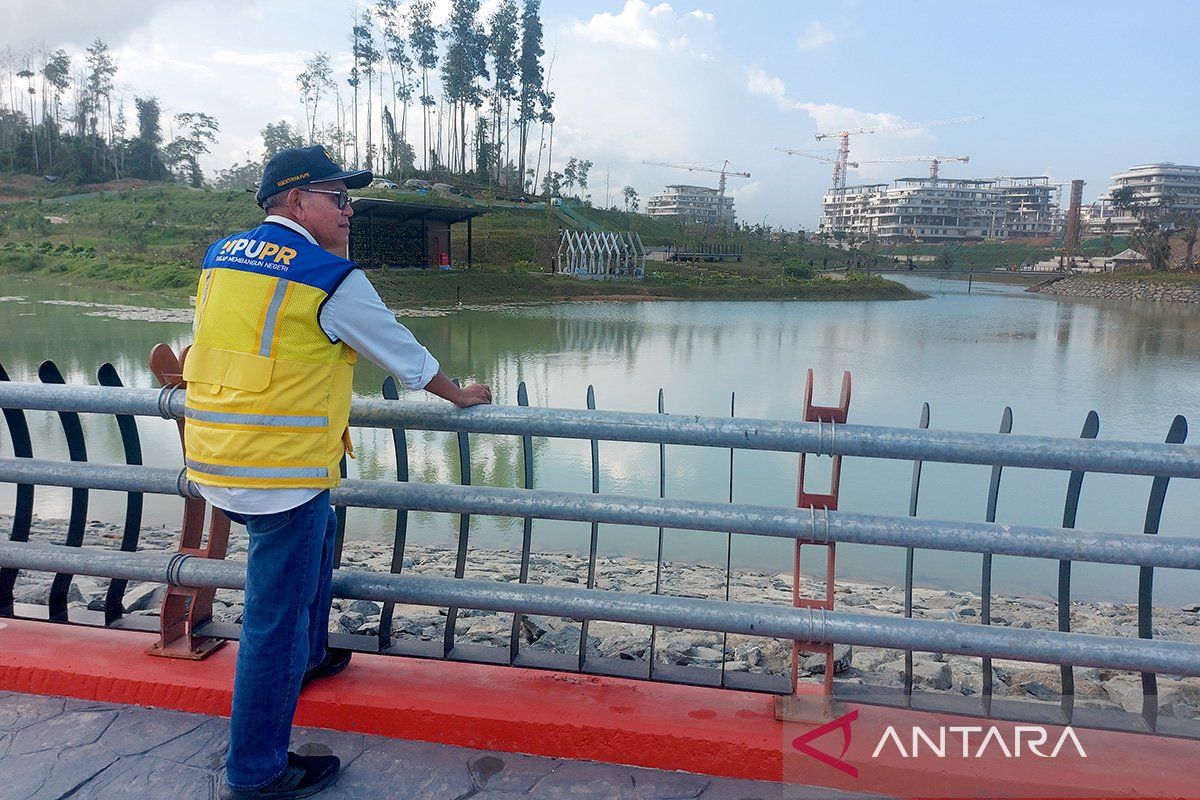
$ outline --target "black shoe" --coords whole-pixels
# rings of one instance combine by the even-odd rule
[[[226,784],[221,786],[220,800],[250,800],[254,798],[265,800],[295,800],[308,797],[321,791],[334,781],[340,768],[340,760],[335,756],[330,755],[316,756],[301,756],[289,751],[287,755],[287,766],[283,774],[270,783],[257,789],[247,790],[234,790]]]
[[[322,661],[316,666],[306,671],[302,679],[302,689],[310,682],[317,679],[335,676],[345,669],[351,660],[352,651],[341,649],[329,649]]]

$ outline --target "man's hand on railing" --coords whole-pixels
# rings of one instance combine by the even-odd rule
[[[439,371],[437,375],[424,387],[426,391],[449,401],[461,408],[482,404],[490,404],[492,400],[491,388],[483,384],[472,384],[465,387],[461,387],[443,373]]]

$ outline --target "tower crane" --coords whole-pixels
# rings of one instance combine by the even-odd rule
[[[687,164],[653,161],[643,161],[642,164],[660,166],[696,171],[715,173],[720,175],[718,192],[720,197],[724,198],[725,192],[727,175],[731,175],[749,178],[751,173],[736,171],[728,169],[729,161],[725,160],[720,169],[692,164]]]
[[[975,115],[923,122],[910,122],[843,130],[835,132],[818,132],[815,136],[817,141],[835,137],[839,139],[838,155],[834,164],[833,181],[833,189],[845,188],[846,172],[849,165],[849,137],[853,135],[868,134],[886,131],[926,127],[936,125],[970,121],[982,119],[981,115]]]
[[[857,163],[889,163],[912,162],[930,162],[930,178],[936,180],[939,176],[939,168],[941,164],[951,160],[963,163],[969,163],[970,156],[901,156],[897,157],[867,160]],[[858,164],[850,164],[856,167]]]
[[[809,158],[831,164],[837,165],[840,161],[818,153],[782,148],[774,148],[775,150],[792,155],[800,156]],[[847,161],[846,166],[852,168],[858,168],[859,162],[851,162]]]

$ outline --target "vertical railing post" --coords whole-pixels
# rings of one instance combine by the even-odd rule
[[[732,577],[732,532],[727,534],[727,543],[725,581],[725,598],[726,602],[730,601]],[[728,502],[732,505],[734,497],[734,458],[735,448],[730,447],[729,452],[728,489]],[[726,686],[726,667],[728,652],[728,633],[723,633],[722,640],[721,687]],[[730,406],[730,418],[735,419],[735,393],[731,391]]]
[[[470,514],[459,514],[459,533],[454,577],[460,579],[464,578],[469,542]],[[458,432],[457,439],[461,486],[471,486],[471,459],[468,434],[464,432]],[[459,611],[458,607],[448,607],[443,639],[443,657],[449,657],[454,649],[457,617]],[[459,381],[455,379],[456,386]]]
[[[120,549],[126,552],[137,551],[143,508],[143,492],[127,492],[126,512]],[[138,465],[143,464],[140,440],[135,418],[126,414],[116,414],[116,419],[121,438],[126,464]],[[106,595],[104,612],[106,624],[111,624],[124,614],[123,597],[127,584],[126,580],[114,579],[110,582]],[[113,364],[105,363],[98,369],[98,379],[101,385],[119,387],[123,385]]]
[[[981,577],[981,604],[980,621],[982,625],[991,625],[992,562],[993,558],[991,553],[985,553],[983,557]],[[982,683],[981,700],[983,712],[990,715],[993,694],[992,661],[991,657],[982,657]],[[991,472],[986,512],[986,521],[990,523],[995,522],[997,510],[998,495],[1003,467],[995,465]],[[1002,435],[1011,433],[1013,421],[1012,409],[1006,406],[1003,412],[999,431]]]
[[[532,517],[523,517],[522,547],[518,581],[524,585],[528,580],[530,562],[532,527]],[[521,436],[522,448],[523,480],[522,489],[533,489],[533,464],[532,437],[527,435]],[[522,614],[514,614],[510,639],[510,664],[515,664],[520,652],[521,626]],[[518,383],[517,394],[518,406],[528,407],[528,395],[525,381]]]
[[[152,655],[193,660],[202,659],[225,644],[224,640],[198,636],[196,631],[211,620],[215,589],[168,586],[160,613],[160,639],[146,651]],[[208,514],[207,541],[205,535],[206,500],[190,496],[184,500],[184,511],[178,553],[192,557],[216,559],[225,559],[230,531],[230,519],[214,506]],[[186,387],[182,377],[187,347],[177,357],[168,345],[158,344],[151,351],[149,362],[153,374],[166,391],[181,391]],[[184,440],[185,420],[177,420],[181,444]]]
[[[913,618],[913,596],[915,549],[909,546],[906,550],[904,602],[904,618]],[[909,508],[909,516],[916,517],[918,510],[918,502],[923,461],[917,459],[913,464]],[[906,650],[904,660],[904,694],[906,706],[911,707],[913,683],[913,650]],[[922,405],[919,423],[919,429],[928,429],[930,421],[930,407],[927,402]]]
[[[664,528],[660,526],[657,531],[656,568],[654,595],[661,594],[664,543]],[[652,626],[648,653],[649,663],[648,674],[652,680],[656,673],[657,633],[657,626]],[[665,445],[659,442],[659,499],[665,498]],[[660,387],[657,397],[657,409],[659,414],[665,414],[664,390]]]
[[[89,493],[87,489],[71,489],[71,506],[67,534],[64,544],[70,547],[78,547],[82,545],[87,518]],[[48,600],[48,618],[52,621],[68,621],[68,600],[70,588],[74,575],[59,572],[52,580]],[[78,413],[66,411],[57,411],[64,432],[71,461],[86,462],[87,456],[84,436]],[[39,377],[44,384],[66,384],[54,361],[44,361],[39,368]]]
[[[1153,639],[1153,567],[1141,566],[1139,570],[1138,611],[1138,626],[1139,638]],[[1143,533],[1157,536],[1170,478],[1166,477],[1154,477],[1151,489]],[[1158,697],[1156,675],[1151,672],[1142,673],[1143,701],[1142,717],[1151,731],[1157,730],[1158,706]],[[1176,416],[1171,424],[1165,442],[1169,444],[1182,444],[1186,439],[1188,431],[1186,419],[1182,416]]]
[[[23,543],[28,541],[32,522],[34,494],[34,484],[17,484],[12,526],[9,536],[10,541]],[[33,458],[33,451],[27,422],[23,410],[4,408],[3,414],[9,433],[14,458]],[[11,616],[15,613],[14,590],[19,570],[12,568],[2,568],[0,572],[0,616]],[[5,370],[0,365],[0,381],[10,381]]]
[[[590,525],[590,533],[588,567],[586,589],[595,589],[598,543],[598,523],[593,521]],[[591,488],[593,494],[599,494],[599,469],[598,440],[594,438],[590,440],[591,472]],[[584,618],[581,622],[578,655],[578,670],[584,671],[587,658],[587,647],[589,624],[590,620]],[[596,410],[596,404],[594,387],[590,384],[587,388],[586,401],[587,408],[592,411]]]
[[[1071,608],[1071,577],[1072,563],[1069,559],[1059,560],[1057,600],[1058,606],[1057,620],[1059,632],[1069,632],[1071,628],[1070,616]],[[1072,471],[1069,478],[1065,502],[1062,527],[1069,529],[1075,527],[1083,480],[1085,473],[1081,471]],[[1064,720],[1068,725],[1072,721],[1074,709],[1074,673],[1071,665],[1062,665],[1060,669],[1061,681],[1060,707]],[[1080,436],[1084,439],[1095,439],[1099,431],[1099,418],[1097,412],[1093,410],[1086,417]]]
[[[401,574],[407,539],[408,510],[404,508],[396,509],[392,556],[390,570],[391,574]],[[403,428],[397,427],[391,429],[395,458],[397,466],[397,482],[409,482],[409,469],[406,433]],[[382,651],[390,647],[392,642],[392,624],[395,603],[390,601],[383,603],[378,632],[378,648]],[[386,400],[399,400],[398,390],[394,378],[388,375],[382,385],[382,395]]]

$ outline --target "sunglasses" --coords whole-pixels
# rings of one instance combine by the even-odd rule
[[[347,191],[343,190],[327,190],[307,188],[299,188],[298,190],[303,192],[332,195],[336,197],[336,202],[338,210],[344,210],[346,206],[350,204],[351,198]]]

